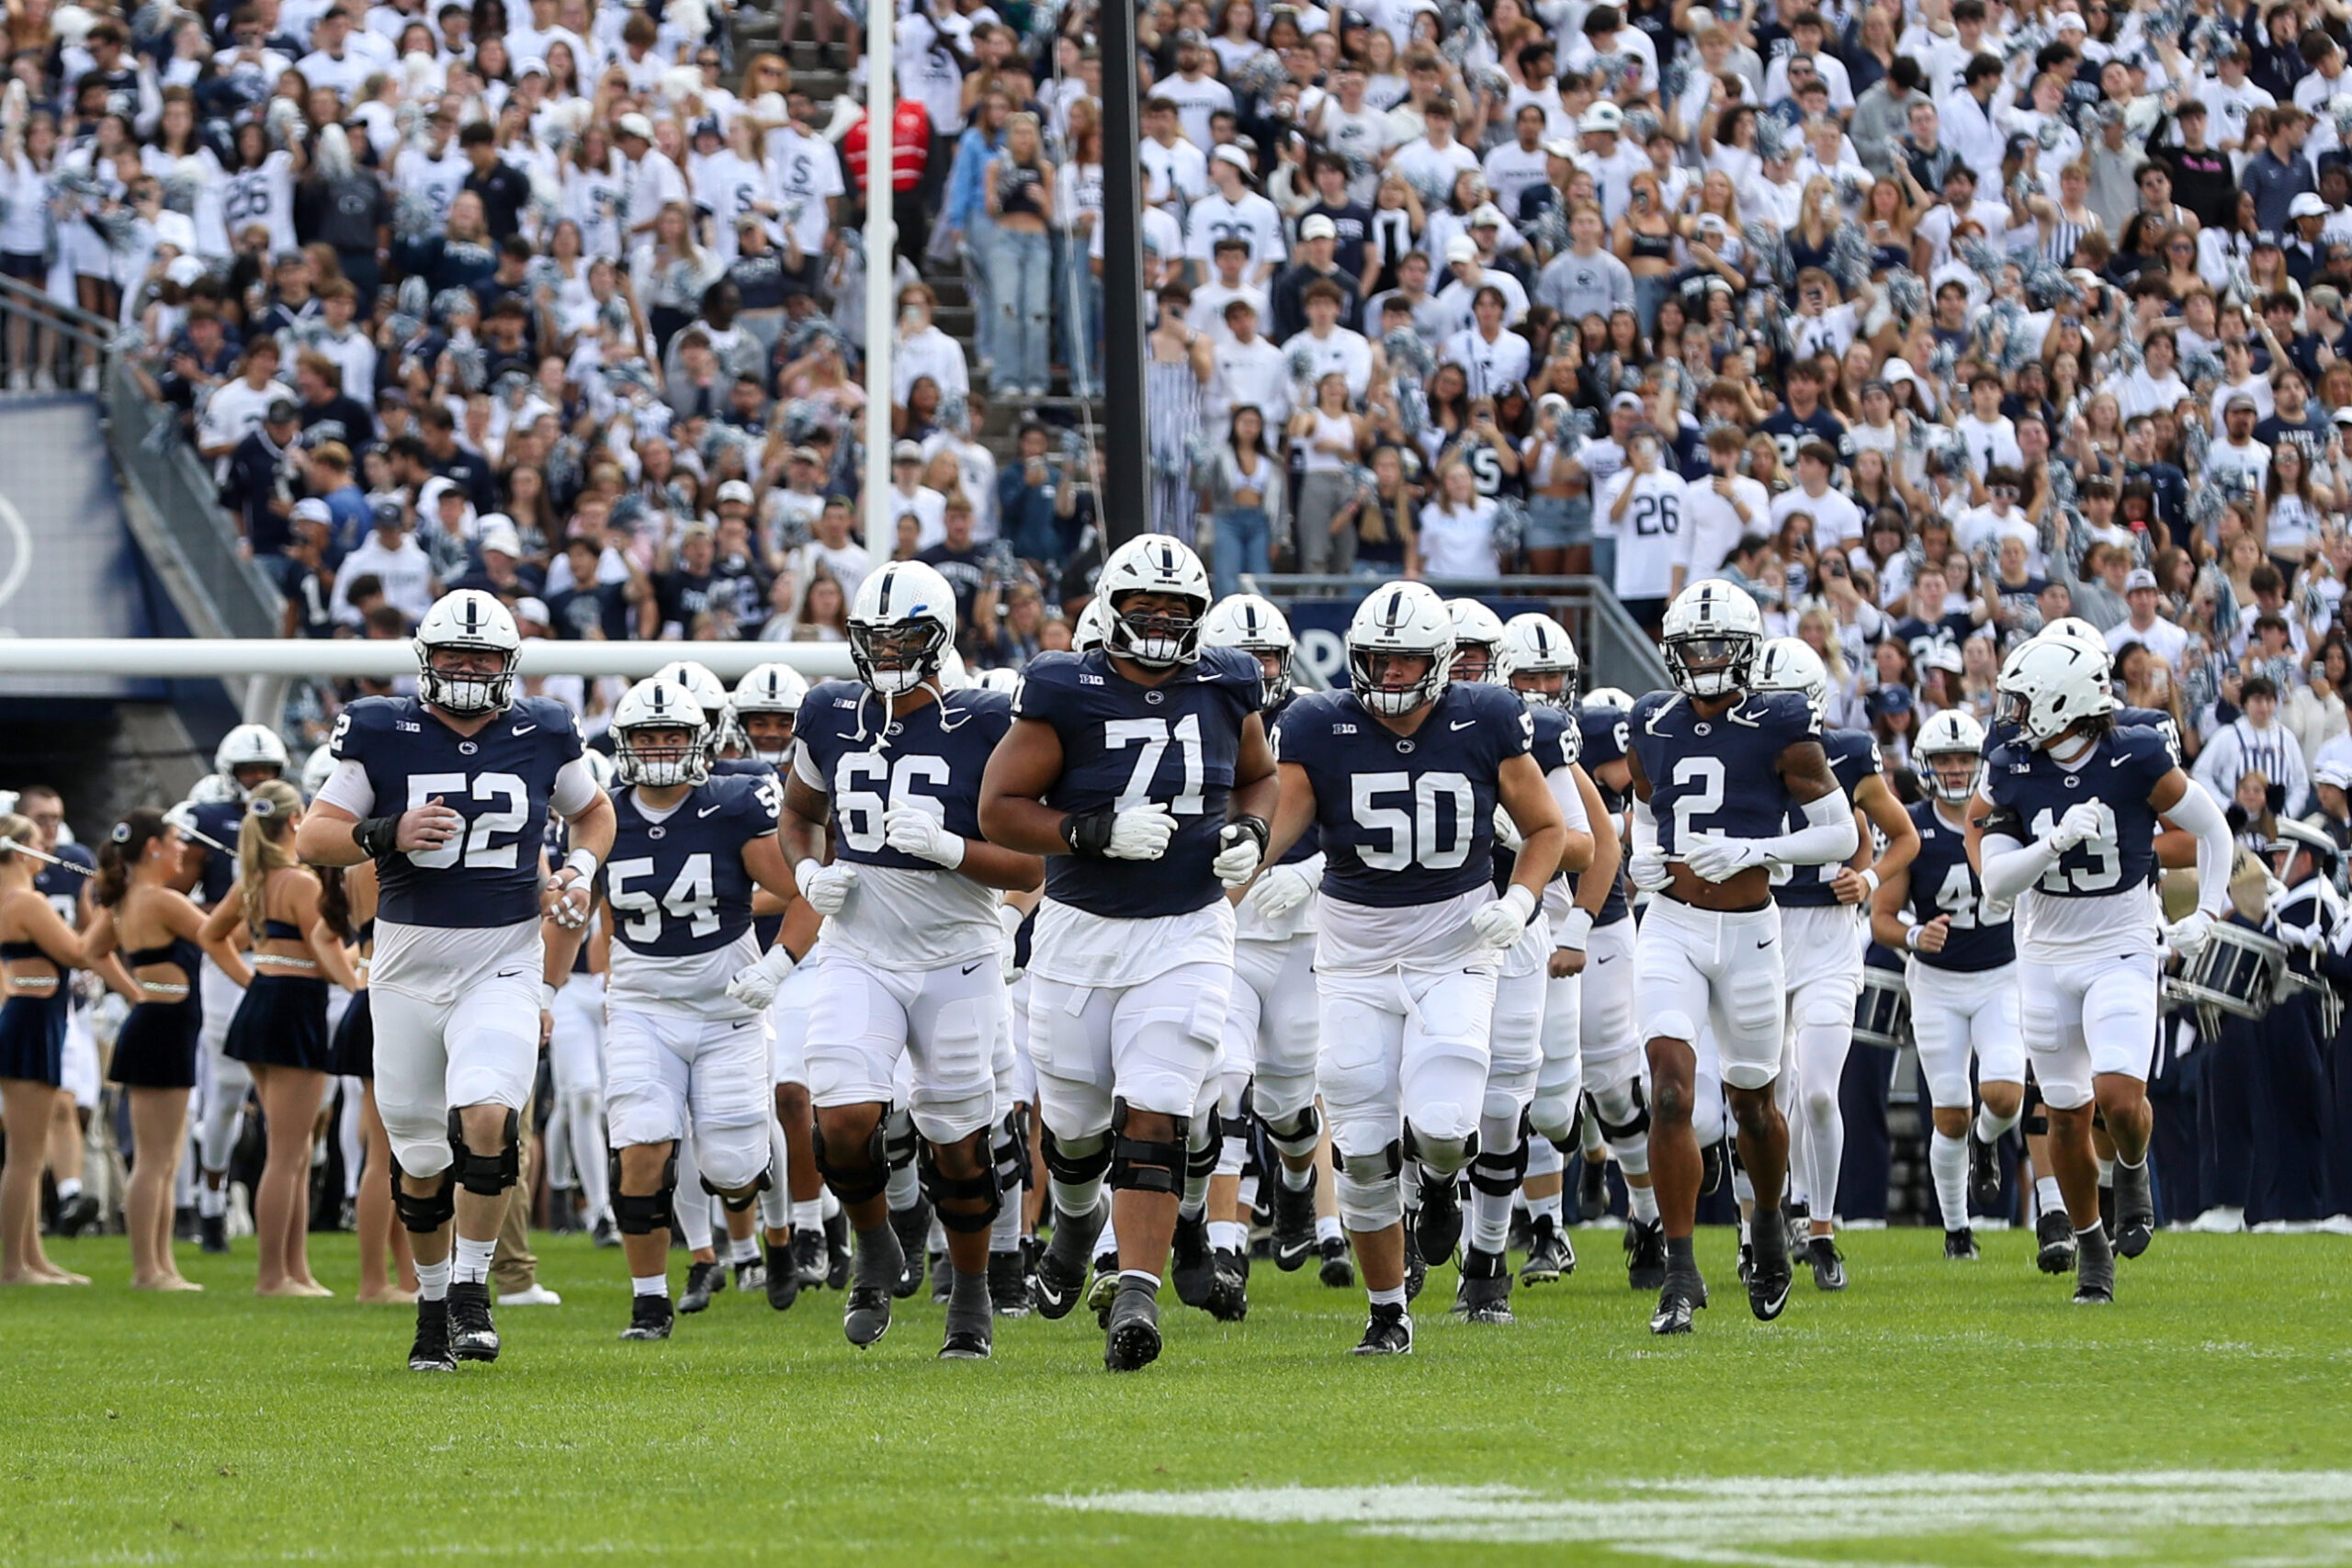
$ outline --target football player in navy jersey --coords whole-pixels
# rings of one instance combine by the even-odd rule
[[[1560,957],[1559,927],[1573,907],[1569,873],[1589,874],[1605,853],[1609,875],[1622,855],[1603,801],[1579,765],[1581,733],[1576,709],[1578,659],[1566,632],[1546,615],[1530,612],[1504,624],[1492,678],[1519,695],[1533,720],[1532,753],[1560,809],[1566,832],[1562,873],[1544,883],[1541,910],[1504,959],[1498,985],[1494,1055],[1500,1061],[1505,1035],[1533,1016],[1535,1068],[1526,1096],[1529,1137],[1519,1142],[1516,1171],[1501,1168],[1484,1144],[1473,1168],[1472,1256],[1466,1259],[1457,1310],[1475,1321],[1499,1321],[1509,1314],[1497,1279],[1514,1191],[1524,1186],[1531,1213],[1529,1256],[1519,1275],[1523,1283],[1549,1283],[1572,1271],[1576,1262],[1561,1214],[1563,1150],[1577,1148],[1582,1082],[1578,978]],[[1517,871],[1518,834],[1506,811],[1496,817],[1498,892],[1504,890]],[[1490,1074],[1487,1110],[1494,1110],[1495,1078]],[[1539,1145],[1546,1168],[1537,1175],[1534,1162]],[[1532,993],[1532,1001],[1514,1000],[1521,992]]]
[[[2159,942],[2189,958],[2208,941],[2212,920],[2227,913],[2232,838],[2221,807],[2177,765],[2165,739],[2152,729],[2115,728],[2104,660],[2063,637],[2033,639],[2010,658],[1997,682],[2003,716],[2020,731],[1986,760],[1979,800],[1971,802],[1972,849],[1987,897],[2018,906],[2021,1029],[2050,1121],[2050,1159],[2075,1233],[2077,1303],[2112,1301],[2115,1251],[2136,1257],[2153,1235],[2154,1209],[2146,1156],[2153,1119],[2144,1090],[2157,1030]],[[2153,885],[2160,815],[2197,837],[2198,910],[2162,931]],[[2098,1207],[2098,1168],[2089,1134],[2095,1109],[2116,1146],[2116,1235],[2109,1237]]]
[[[1310,829],[1238,898],[1234,978],[1223,1034],[1218,1112],[1225,1136],[1205,1213],[1216,1278],[1208,1310],[1234,1320],[1245,1313],[1249,1228],[1238,1203],[1248,1136],[1247,1114],[1255,1111],[1277,1156],[1271,1202],[1274,1262],[1283,1272],[1294,1271],[1317,1253],[1346,1267],[1346,1245],[1334,1213],[1326,1230],[1317,1217],[1317,1151],[1322,1125],[1314,1092],[1318,1038],[1313,962],[1316,920],[1315,892],[1325,867],[1318,839]],[[1236,593],[1217,602],[1202,623],[1205,647],[1238,649],[1258,660],[1266,684],[1262,721],[1271,728],[1296,696],[1289,665],[1296,642],[1281,611],[1260,596]]]
[[[216,750],[215,773],[170,814],[191,847],[183,863],[181,888],[208,910],[225,897],[236,880],[235,846],[250,789],[266,780],[282,776],[289,760],[281,738],[266,725],[245,724],[232,728]],[[227,1173],[253,1084],[248,1068],[224,1054],[228,1028],[243,993],[208,955],[198,976],[202,1015],[195,1134],[201,1181],[196,1193],[202,1250],[227,1253]]]
[[[1356,1354],[1410,1353],[1402,1171],[1408,1159],[1419,1162],[1429,1188],[1453,1183],[1486,1141],[1516,1146],[1522,1106],[1488,1083],[1498,967],[1531,923],[1567,840],[1559,808],[1533,756],[1534,716],[1504,688],[1449,681],[1455,626],[1444,603],[1424,584],[1407,582],[1377,587],[1358,608],[1347,637],[1351,689],[1303,696],[1283,714],[1275,746],[1282,764],[1280,806],[1270,851],[1278,860],[1312,823],[1326,855],[1315,963],[1323,1048],[1317,1080],[1331,1125],[1339,1202],[1370,1298],[1370,1318]],[[1494,885],[1494,828],[1499,806],[1522,840],[1511,878],[1499,896]],[[1500,1303],[1508,1278],[1479,1288],[1474,1304]]]
[[[750,757],[780,771],[788,760],[797,716],[808,690],[806,680],[788,665],[769,662],[756,667],[745,675],[731,694],[730,705],[744,750]]]
[[[542,1032],[543,912],[569,925],[585,925],[594,874],[613,842],[613,811],[584,760],[573,713],[555,699],[514,695],[520,638],[510,613],[487,592],[461,589],[435,603],[416,631],[421,682],[415,697],[360,699],[345,711],[328,740],[338,763],[298,831],[297,853],[315,866],[375,861],[381,889],[368,994],[375,1031],[378,1103],[390,1140],[396,1208],[412,1237],[420,1285],[413,1371],[452,1371],[458,1359],[493,1360],[500,1350],[486,1281],[501,1221],[520,1166],[520,1111],[532,1091]],[[551,877],[541,874],[541,844],[549,810],[568,820],[573,850]]]
[[[1820,738],[1833,775],[1853,807],[1886,841],[1873,861],[1858,825],[1858,848],[1849,862],[1775,870],[1770,892],[1781,911],[1787,1001],[1787,1039],[1792,1057],[1781,1079],[1784,1117],[1792,1108],[1791,1189],[1806,1200],[1809,1224],[1808,1258],[1818,1289],[1836,1292],[1846,1287],[1843,1259],[1834,1242],[1834,1211],[1845,1142],[1839,1095],[1860,989],[1869,900],[1886,877],[1908,865],[1919,847],[1917,828],[1883,777],[1881,750],[1866,731],[1823,728]],[[1791,637],[1769,640],[1760,651],[1750,686],[1757,692],[1799,692],[1819,723],[1826,717],[1828,695],[1827,668],[1808,644]]]
[[[2011,907],[1988,898],[1966,852],[1966,806],[1976,790],[1984,728],[1961,709],[1948,707],[1923,724],[1912,749],[1930,795],[1908,809],[1918,834],[1918,852],[1909,866],[1888,873],[1872,897],[1871,929],[1878,942],[1906,954],[1905,974],[1920,1068],[1928,1089],[1934,1125],[1928,1160],[1945,1229],[1945,1257],[1964,1261],[1979,1256],[1969,1220],[1971,1201],[1989,1213],[2000,1199],[1997,1141],[2018,1122],[2023,1100],[2024,1066]],[[1971,1059],[1974,1062],[1978,1105],[1972,1119]]]
[[[1457,597],[1444,602],[1454,631],[1455,648],[1451,680],[1459,682],[1484,682],[1491,677],[1504,634],[1503,623],[1495,611],[1474,598]]]
[[[993,843],[1049,859],[1029,958],[1030,1037],[1056,1216],[1052,1240],[1036,1270],[1039,1310],[1057,1319],[1074,1305],[1103,1214],[1100,1193],[1107,1172],[1120,1260],[1117,1290],[1104,1311],[1106,1367],[1134,1371],[1156,1359],[1161,1343],[1156,1295],[1183,1201],[1203,1213],[1218,1152],[1214,1070],[1231,990],[1235,917],[1224,892],[1250,883],[1264,852],[1278,785],[1261,716],[1261,675],[1256,658],[1237,649],[1203,649],[1199,626],[1211,599],[1207,573],[1189,547],[1166,535],[1143,535],[1114,550],[1097,581],[1098,602],[1107,602],[1102,648],[1080,655],[1041,654],[1029,664],[1014,705],[1016,722],[990,759],[980,801],[981,829]]]
[[[1011,701],[994,691],[947,687],[942,669],[957,625],[954,588],[927,564],[896,561],[863,581],[848,621],[856,682],[820,682],[802,703],[784,805],[796,851],[830,827],[832,863],[803,863],[799,878],[827,922],[822,961],[815,967],[806,1047],[820,1171],[849,1213],[856,1242],[843,1332],[861,1349],[883,1337],[907,1262],[907,1243],[889,1223],[885,1133],[903,1061],[912,1068],[910,1099],[924,1195],[944,1230],[952,1273],[942,1358],[985,1359],[991,1353],[990,1234],[1004,1201],[990,1134],[1003,1114],[996,1072],[1006,1013],[998,892],[1035,888],[1045,873],[1038,857],[1001,848],[979,837],[980,782],[990,754],[1012,723]]]
[[[782,946],[768,952],[806,953],[818,923],[814,909],[796,899],[791,870],[777,838],[778,789],[771,776],[711,776],[707,770],[708,732],[703,713],[684,686],[657,678],[633,685],[613,710],[616,758],[615,836],[599,880],[599,902],[612,924],[606,987],[605,1107],[619,1174],[611,1199],[631,1278],[632,1312],[624,1339],[667,1339],[675,1321],[666,1272],[682,1142],[691,1135],[700,1187],[725,1205],[730,1262],[756,1259],[752,1208],[759,1193],[782,1179],[773,1167],[766,1002],[735,981],[762,957],[751,907],[755,887],[786,903]],[[568,972],[584,928],[550,918],[546,933],[549,972]]]
[[[1788,1129],[1774,1099],[1783,1055],[1784,973],[1779,912],[1769,893],[1771,867],[1836,864],[1852,856],[1860,841],[1852,809],[1830,769],[1814,710],[1797,693],[1754,693],[1750,676],[1763,639],[1756,604],[1736,584],[1713,579],[1685,589],[1668,606],[1661,626],[1665,660],[1676,690],[1644,696],[1629,716],[1634,808],[1632,881],[1652,895],[1636,956],[1636,1006],[1652,1077],[1654,1115],[1650,1151],[1667,1248],[1667,1273],[1650,1328],[1657,1334],[1687,1333],[1706,1295],[1690,1241],[1703,1165],[1692,1121],[1700,1022],[1710,1023],[1758,1215],[1770,1216],[1781,1201],[1788,1159]],[[1756,1224],[1747,1289],[1753,1314],[1770,1322],[1784,1309],[1792,1280],[1784,1230],[1770,1223]]]

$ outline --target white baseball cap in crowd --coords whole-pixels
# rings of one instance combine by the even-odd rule
[[[1476,261],[1477,254],[1477,245],[1467,234],[1456,236],[1447,243],[1444,259],[1449,265],[1456,263]]]
[[[2154,573],[2150,570],[2143,568],[2129,571],[2125,580],[2125,590],[2127,593],[2142,590],[2155,591],[2159,586]]]
[[[544,626],[552,626],[552,617],[545,601],[537,597],[525,596],[516,600],[513,607],[514,615],[519,626],[535,624]]]
[[[632,112],[620,117],[616,124],[616,134],[625,137],[633,137],[650,141],[653,138],[653,127],[651,122],[644,114]]]
[[[1587,108],[1578,123],[1579,131],[1588,134],[1600,132],[1615,133],[1621,131],[1623,125],[1623,114],[1618,106],[1605,101],[1594,103]]]
[[[1500,227],[1504,221],[1501,210],[1491,202],[1481,204],[1473,210],[1468,219],[1467,227],[1473,230],[1483,227]]]
[[[2299,219],[2308,216],[2324,217],[2329,212],[2325,201],[2315,193],[2304,192],[2297,195],[2292,198],[2289,210],[2290,219]]]
[[[481,547],[484,553],[496,552],[517,560],[523,558],[525,553],[517,530],[502,516],[494,515],[487,521],[492,525],[481,531]]]
[[[1302,242],[1337,238],[1336,225],[1329,217],[1317,212],[1306,218],[1300,226],[1299,237]]]
[[[1239,147],[1228,143],[1217,147],[1212,155],[1212,161],[1226,164],[1235,168],[1246,176],[1255,173],[1249,154]]]
[[[2080,33],[2087,31],[2084,17],[2075,12],[2070,10],[2059,13],[2053,24],[2053,34],[2063,34],[2069,30]]]
[[[718,488],[716,498],[717,504],[725,504],[732,502],[750,505],[754,503],[755,497],[752,485],[739,479],[723,482]]]
[[[310,522],[332,525],[332,513],[324,500],[317,498],[307,498],[294,503],[290,516],[294,522]]]

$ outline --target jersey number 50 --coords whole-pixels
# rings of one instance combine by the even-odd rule
[[[1377,871],[1398,871],[1415,863],[1430,870],[1453,870],[1466,863],[1475,831],[1476,797],[1465,775],[1453,772],[1428,773],[1414,778],[1400,771],[1353,774],[1351,806],[1356,823],[1365,830],[1387,834],[1386,846],[1365,845],[1359,852],[1365,866]],[[1374,805],[1376,796],[1408,793],[1413,796],[1413,811]],[[1437,810],[1441,797],[1452,802],[1451,837],[1442,837]]]

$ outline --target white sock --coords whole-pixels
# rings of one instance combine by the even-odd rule
[[[1341,1223],[1337,1215],[1318,1216],[1316,1224],[1316,1234],[1318,1244],[1324,1241],[1340,1237],[1343,1234]]]
[[[71,1201],[81,1194],[84,1185],[80,1178],[68,1178],[57,1179],[54,1184],[58,1201],[62,1203]]]
[[[914,1162],[910,1161],[906,1166],[890,1170],[886,1188],[887,1206],[894,1211],[912,1208],[921,1198],[920,1174]]]
[[[1217,1250],[1238,1252],[1245,1250],[1248,1245],[1249,1229],[1247,1225],[1238,1221],[1211,1222],[1208,1228],[1211,1246]]]
[[[826,1221],[842,1213],[842,1204],[837,1197],[828,1186],[823,1190],[818,1201],[820,1206],[819,1223]]]
[[[1370,1305],[1404,1307],[1407,1303],[1407,1292],[1403,1285],[1388,1290],[1367,1290]]]
[[[1119,1275],[1120,1285],[1123,1290],[1132,1285],[1140,1287],[1155,1293],[1159,1290],[1162,1281],[1159,1276],[1142,1269],[1122,1269]]]
[[[1987,1107],[1980,1104],[1974,1121],[1974,1133],[1978,1141],[1990,1145],[2018,1124],[2021,1112],[2014,1111],[2006,1117],[1996,1117]]]
[[[2115,1163],[2126,1168],[2137,1171],[2143,1168],[2146,1160],[2146,1153],[2143,1149],[2142,1159],[2136,1162],[2124,1159],[2119,1155],[2118,1159]]]
[[[1245,1174],[1238,1179],[1237,1195],[1239,1205],[1246,1212],[1254,1212],[1259,1205],[1260,1179],[1255,1174]]]
[[[804,1201],[796,1200],[792,1201],[790,1211],[790,1224],[795,1230],[816,1230],[821,1228],[825,1216],[824,1198],[820,1198]]]
[[[1659,1214],[1654,1186],[1636,1186],[1629,1185],[1627,1189],[1630,1213],[1636,1222],[1645,1224],[1653,1224],[1658,1222]]]
[[[1965,1138],[1950,1136],[1939,1130],[1932,1134],[1928,1158],[1946,1232],[1968,1228],[1969,1221],[1966,1198],[1968,1153]]]
[[[1495,1196],[1473,1187],[1468,1227],[1469,1244],[1473,1249],[1491,1254],[1499,1254],[1504,1250],[1508,1236],[1511,1205],[1510,1195]]]
[[[1294,1169],[1288,1164],[1278,1161],[1281,1182],[1284,1188],[1295,1191],[1306,1189],[1313,1182],[1315,1174],[1312,1165],[1305,1169]]]
[[[227,1203],[225,1181],[221,1187],[199,1185],[197,1190],[197,1208],[200,1217],[218,1218],[225,1215]]]
[[[729,1239],[729,1261],[741,1263],[756,1262],[760,1257],[759,1243],[755,1237],[747,1237],[740,1239]]]
[[[668,1293],[666,1271],[650,1276],[631,1276],[632,1295],[666,1297]]]
[[[990,1246],[991,1252],[1008,1252],[1017,1250],[1020,1243],[1023,1220],[1022,1194],[1018,1189],[1004,1194],[999,1212],[991,1224]]]
[[[1052,1204],[1057,1213],[1076,1216],[1082,1216],[1094,1211],[1101,1203],[1102,1183],[1100,1178],[1081,1182],[1068,1182],[1055,1177],[1049,1183]]]
[[[447,1258],[437,1263],[415,1263],[415,1271],[419,1285],[419,1297],[425,1302],[446,1300],[451,1280],[453,1265]]]
[[[2037,1178],[2035,1185],[2036,1205],[2041,1213],[2064,1213],[2064,1201],[2055,1176],[2041,1176]]]
[[[2114,1182],[2115,1161],[2111,1159],[2098,1159],[2098,1184],[2103,1188],[2111,1188]]]
[[[459,1235],[455,1238],[453,1282],[479,1283],[487,1280],[496,1246],[495,1238],[479,1241]]]
[[[928,1253],[944,1253],[946,1249],[946,1229],[935,1210],[932,1215],[925,1235],[925,1246]]]
[[[1563,1194],[1555,1192],[1548,1195],[1530,1198],[1526,1203],[1532,1218],[1550,1217],[1556,1224],[1561,1221],[1563,1210]]]

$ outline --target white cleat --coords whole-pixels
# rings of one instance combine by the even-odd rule
[[[561,1304],[560,1294],[537,1282],[521,1292],[501,1292],[496,1299],[500,1307],[537,1306],[558,1306]]]

